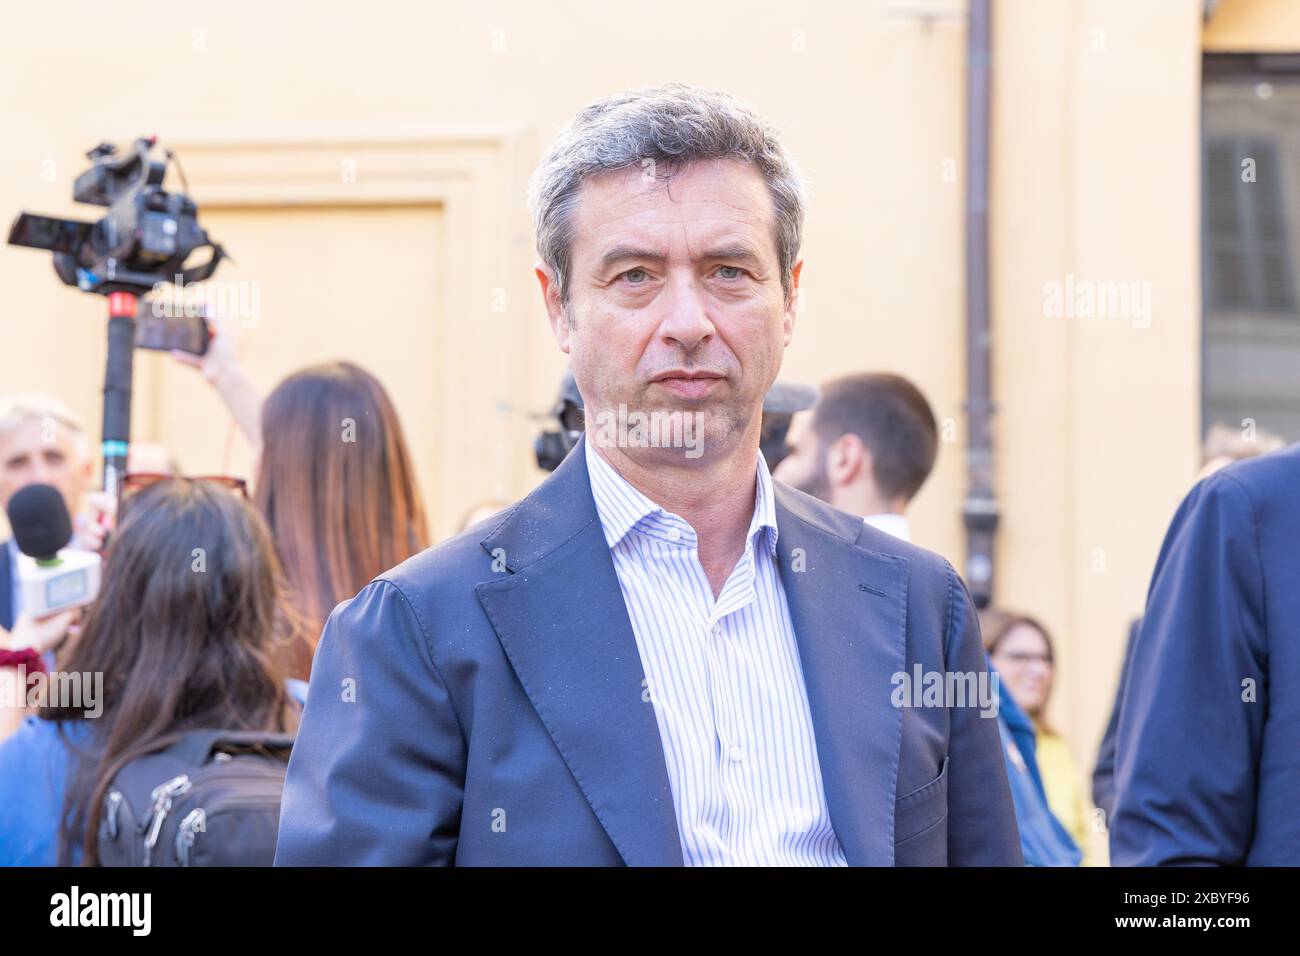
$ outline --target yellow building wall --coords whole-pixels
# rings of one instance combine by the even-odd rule
[[[1129,620],[1141,611],[1152,566],[1168,521],[1197,468],[1199,385],[1198,155],[1199,15],[1195,4],[1139,4],[1102,0],[1065,4],[1013,0],[998,4],[993,205],[995,361],[999,481],[1005,516],[999,539],[1000,603],[1037,612],[1057,638],[1059,663],[1052,712],[1072,742],[1081,773],[1089,774],[1109,711]],[[1150,316],[1051,317],[1044,305],[1046,285],[1134,281],[1150,292]]]
[[[593,15],[582,4],[315,3],[311,8],[235,0],[224,4],[176,3],[146,32],[133,22],[33,6],[0,37],[0,88],[6,90],[7,147],[0,154],[0,210],[90,216],[70,201],[71,183],[93,143],[155,133],[178,150],[208,226],[237,258],[218,277],[259,283],[263,316],[243,333],[245,361],[263,390],[310,361],[352,357],[387,383],[407,427],[439,537],[478,499],[521,495],[539,480],[530,445],[562,370],[530,272],[534,254],[524,204],[526,179],[546,141],[576,108],[616,89],[671,80],[724,88],[750,101],[781,130],[810,182],[803,303],[783,374],[812,382],[859,369],[895,369],[917,380],[953,433],[913,511],[915,538],[962,566],[961,498],[964,488],[964,2],[670,3],[649,16]],[[998,0],[993,33],[992,298],[999,498],[999,602],[1040,616],[1056,636],[1062,665],[1053,713],[1088,771],[1110,702],[1128,619],[1139,612],[1162,532],[1197,466],[1199,388],[1198,109],[1202,22],[1197,0]],[[54,389],[98,429],[104,304],[60,285],[39,253],[2,247],[0,269],[7,307],[0,317],[0,390]],[[139,358],[135,437],[170,443],[189,472],[247,471],[250,455],[199,376],[161,356]],[[1047,317],[1044,285],[1076,279],[1149,283],[1151,323]],[[1203,36],[1216,49],[1262,48],[1300,32],[1293,3],[1226,2]]]
[[[1203,43],[1205,52],[1270,52],[1300,52],[1300,5],[1290,0],[1222,0],[1204,30]]]

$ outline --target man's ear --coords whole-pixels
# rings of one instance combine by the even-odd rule
[[[828,458],[826,472],[832,487],[840,487],[856,482],[863,473],[869,473],[873,466],[871,453],[858,436],[851,433],[846,433],[832,443],[827,452]]]
[[[784,345],[788,346],[791,340],[797,311],[799,306],[799,286],[803,260],[799,260],[794,265],[791,272],[790,293],[783,319]]]
[[[553,334],[561,351],[567,355],[570,351],[570,330],[563,302],[561,301],[559,285],[555,272],[543,262],[538,262],[534,270],[540,286]]]

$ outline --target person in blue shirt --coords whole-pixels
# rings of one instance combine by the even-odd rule
[[[999,700],[998,723],[1024,860],[1027,866],[1080,866],[1084,854],[1066,827],[1051,810],[1036,755],[1036,732],[1031,718],[1015,701],[1007,685],[990,662],[988,666],[996,681]],[[986,650],[993,643],[992,638],[1000,632],[1010,618],[1006,612],[996,609],[986,609],[980,612],[980,627]]]
[[[49,682],[48,699],[0,749],[0,865],[96,864],[95,840],[103,798],[117,770],[136,757],[164,747],[191,729],[212,728],[284,732],[294,729],[298,714],[286,688],[287,642],[282,640],[281,574],[268,529],[256,510],[230,487],[214,481],[171,478],[125,495],[119,528],[110,543],[99,597],[89,610],[80,636],[58,659],[62,680]],[[80,689],[79,699],[59,699],[71,685]]]
[[[1034,727],[1029,717],[1015,702],[1003,681],[998,680],[999,696],[999,725],[1024,859],[1027,866],[1080,866],[1083,854],[1066,828],[1050,809],[1036,758]]]

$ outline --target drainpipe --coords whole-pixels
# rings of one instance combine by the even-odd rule
[[[990,121],[991,35],[991,0],[970,0],[968,20],[966,258],[966,317],[968,446],[967,451],[967,495],[962,505],[967,547],[964,576],[978,609],[990,605],[994,592],[994,543],[1000,512],[994,489],[994,449],[992,437],[991,341],[989,279],[988,198]]]

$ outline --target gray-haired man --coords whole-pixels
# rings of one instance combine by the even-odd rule
[[[794,325],[804,198],[797,173],[774,133],[745,107],[724,95],[676,85],[618,95],[588,107],[561,133],[534,176],[532,203],[541,262],[536,271],[558,345],[569,357],[585,405],[587,436],[543,484],[515,507],[385,574],[331,616],[323,634],[285,789],[278,864],[669,865],[1020,864],[1021,856],[995,721],[982,719],[979,700],[953,701],[942,689],[974,685],[986,671],[973,607],[958,577],[945,562],[772,480],[758,452],[763,396],[776,377]],[[899,684],[924,675],[940,694],[899,694]]]
[[[11,498],[19,489],[32,484],[48,484],[60,490],[70,515],[76,515],[90,486],[92,466],[84,431],[66,406],[55,397],[39,394],[24,394],[0,398],[0,509],[7,509]],[[20,603],[21,591],[17,584],[18,550],[12,538],[0,543],[0,629],[21,631],[16,638],[19,646],[39,646],[42,650],[62,636],[71,617],[68,612],[42,624],[25,617]],[[102,531],[89,538],[96,529],[82,522],[80,547],[98,547],[102,540]]]

